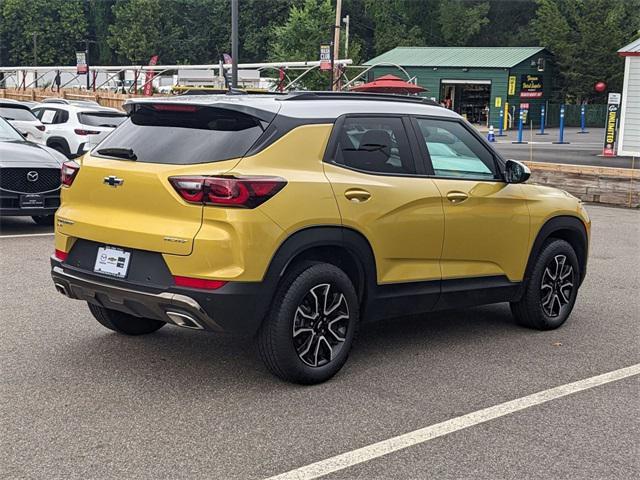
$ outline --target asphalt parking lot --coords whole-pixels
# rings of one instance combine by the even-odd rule
[[[253,341],[167,327],[148,337],[123,337],[108,331],[92,319],[85,305],[57,294],[50,281],[48,258],[53,249],[51,234],[27,220],[4,219],[0,225],[0,316],[0,366],[1,394],[0,477],[8,479],[159,479],[262,479],[521,397],[640,363],[640,211],[589,206],[593,227],[589,271],[571,318],[561,330],[540,333],[515,326],[505,304],[396,320],[371,326],[362,332],[346,367],[330,382],[310,388],[286,384],[269,375],[257,357]],[[327,479],[469,479],[526,478],[627,479],[639,477],[640,383],[636,374],[441,436],[327,475]]]

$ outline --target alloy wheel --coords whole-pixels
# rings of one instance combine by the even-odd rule
[[[542,276],[541,285],[541,301],[542,307],[546,315],[553,318],[558,317],[565,308],[570,302],[574,287],[574,270],[572,265],[567,262],[567,256],[560,254],[554,256],[547,265]]]
[[[299,358],[306,364],[312,367],[319,367],[327,364],[337,357],[344,345],[349,327],[350,319],[348,305],[344,294],[334,285],[326,283],[313,286],[304,297],[296,310],[294,319],[292,332],[294,345]]]

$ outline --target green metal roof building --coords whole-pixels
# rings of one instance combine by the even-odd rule
[[[369,73],[369,80],[390,73],[398,75],[398,66],[405,70],[409,77],[415,78],[417,84],[428,89],[424,95],[446,103],[452,109],[465,116],[473,123],[494,125],[497,129],[500,119],[500,111],[504,111],[506,103],[509,112],[516,120],[520,106],[528,110],[528,118],[538,125],[540,120],[540,108],[550,100],[554,77],[553,56],[544,47],[398,47],[366,62],[367,66],[375,66]]]

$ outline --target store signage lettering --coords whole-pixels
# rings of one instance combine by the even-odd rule
[[[541,98],[543,95],[543,80],[541,76],[537,75],[531,75],[525,74],[521,76],[521,85],[520,98]]]

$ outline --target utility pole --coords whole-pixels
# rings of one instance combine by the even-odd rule
[[[232,58],[232,73],[231,88],[238,88],[238,73],[237,69],[238,59],[238,0],[231,0],[231,5],[232,9],[231,14],[232,23],[231,28],[231,44],[232,50],[231,54]]]
[[[340,59],[339,52],[340,41],[341,15],[341,10],[342,0],[337,0],[336,7],[336,11],[334,39],[334,46],[333,54],[334,62]],[[340,82],[339,64],[335,65],[334,66],[332,87],[331,90],[338,90],[337,86]]]
[[[37,32],[33,32],[33,51],[34,63],[34,67],[38,66],[37,45]],[[37,82],[38,78],[38,74],[37,70],[34,70],[34,85],[36,89],[38,87]]]
[[[348,59],[349,36],[349,29],[350,17],[351,16],[347,15],[342,20],[345,25],[345,52],[344,56],[346,60],[347,57]]]

